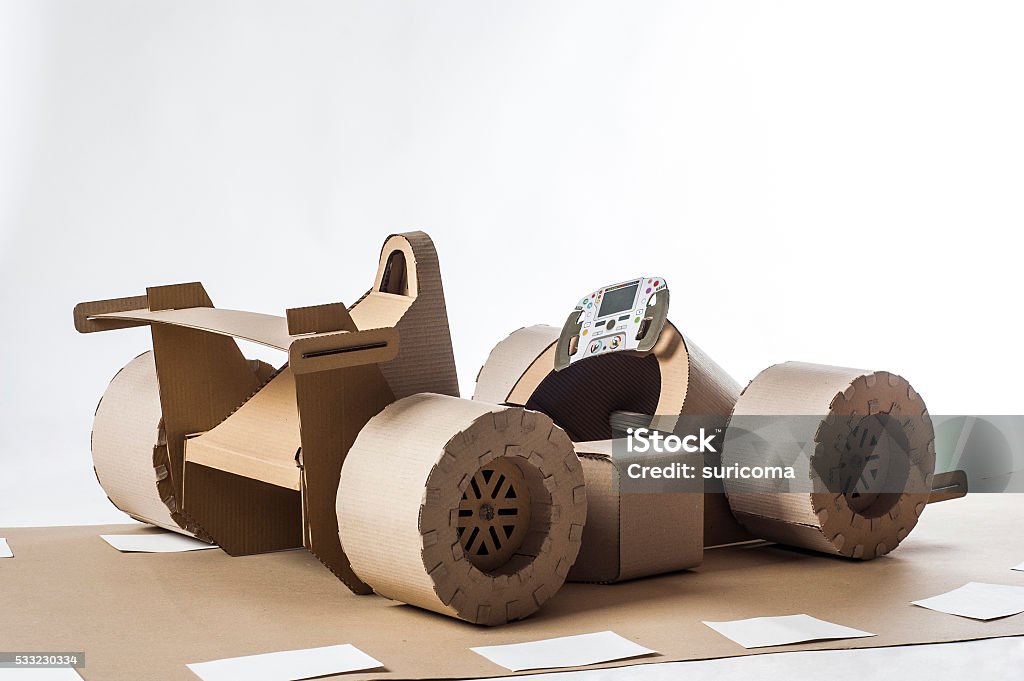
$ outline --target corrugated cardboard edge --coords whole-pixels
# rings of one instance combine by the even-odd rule
[[[535,325],[518,329],[501,341],[492,349],[477,375],[473,399],[498,404],[506,404],[513,389],[535,361],[558,340],[559,330],[554,327],[546,325]]]
[[[877,517],[866,518],[852,511],[844,494],[829,491],[812,464],[804,461],[804,473],[814,480],[814,492],[778,494],[769,489],[772,480],[727,480],[725,485],[732,511],[744,526],[759,537],[819,551],[865,560],[886,554],[903,541],[916,524],[927,503],[935,461],[934,434],[925,404],[905,379],[892,373],[793,362],[789,362],[768,367],[750,382],[737,403],[733,416],[817,416],[823,420],[812,427],[807,419],[807,432],[791,434],[794,442],[816,442],[814,457],[830,455],[831,435],[826,415],[848,416],[878,413],[880,405],[891,406],[892,412],[914,417],[921,422],[922,431],[909,430],[911,471],[907,487],[920,493],[904,492],[891,510]],[[759,462],[760,454],[732,439],[727,433],[723,464],[749,465]]]
[[[396,402],[366,424],[350,451],[342,472],[337,503],[341,541],[356,573],[380,595],[479,624],[495,625],[529,616],[558,590],[578,552],[586,515],[586,496],[582,469],[567,437],[546,416],[525,410],[431,394],[418,394]],[[463,551],[456,530],[459,503],[475,472],[498,457],[511,457],[528,475],[532,525],[521,546],[507,564],[487,573],[476,568]]]

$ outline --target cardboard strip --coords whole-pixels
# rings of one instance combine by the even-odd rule
[[[399,335],[394,328],[380,328],[360,331],[344,331],[319,335],[296,339],[289,350],[289,364],[294,374],[305,374],[389,361],[397,356],[400,351]]]
[[[106,320],[139,322],[147,324],[168,324],[247,340],[281,350],[287,351],[291,340],[284,317],[259,313],[209,307],[189,307],[191,308],[155,310],[140,309],[90,315],[89,319],[101,322]]]
[[[738,401],[725,438],[722,464],[753,467],[764,463],[766,451],[782,452],[795,463],[797,479],[813,481],[813,491],[779,493],[772,479],[728,478],[724,486],[734,515],[754,536],[814,550],[866,560],[888,553],[909,535],[927,504],[935,464],[934,433],[923,401],[905,379],[894,374],[787,361],[764,370],[746,387]],[[848,495],[838,491],[822,477],[822,471],[833,471],[864,453],[845,445],[864,416],[882,414],[898,417],[905,438],[907,468],[902,493],[879,494],[875,503],[863,508]],[[742,416],[801,416],[791,420],[792,428],[762,433],[758,441],[744,435]],[[803,442],[814,444],[813,456],[799,455]]]
[[[77,331],[81,333],[88,333],[142,326],[147,323],[129,320],[97,319],[99,315],[115,312],[121,312],[131,310],[148,309],[149,303],[147,295],[120,298],[95,301],[82,302],[76,305],[73,311],[74,325]]]
[[[355,574],[383,596],[479,624],[496,625],[531,615],[560,588],[578,552],[587,508],[582,468],[566,435],[541,413],[424,393],[399,400],[367,423],[346,456],[337,497],[340,538]]]
[[[154,469],[154,449],[164,445],[161,405],[153,356],[151,351],[138,356],[118,372],[103,395],[96,409],[91,441],[94,468],[98,481],[110,500],[116,507],[139,521],[188,535],[192,534],[179,526],[162,500],[158,490],[157,480],[160,475],[167,476],[170,471]]]

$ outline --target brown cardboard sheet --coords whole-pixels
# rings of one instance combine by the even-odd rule
[[[349,642],[385,663],[386,670],[333,677],[340,679],[407,679],[503,676],[509,673],[469,650],[470,646],[511,643],[610,629],[662,655],[602,665],[606,667],[811,649],[858,648],[1024,635],[1024,614],[983,623],[924,609],[908,603],[976,581],[1024,585],[1024,574],[1009,569],[1024,557],[1024,538],[1017,527],[1024,508],[1024,495],[978,494],[934,506],[897,550],[870,563],[774,546],[720,548],[708,551],[703,564],[695,570],[610,585],[567,584],[529,619],[496,628],[482,627],[381,598],[354,596],[305,550],[232,558],[216,550],[173,554],[121,554],[99,539],[100,533],[141,531],[129,526],[3,529],[16,557],[0,565],[0,596],[4,605],[0,636],[7,650],[85,650],[84,679],[195,679],[184,665],[188,662]],[[722,620],[800,613],[877,633],[875,637],[746,650],[703,625],[700,620]]]
[[[573,444],[580,459],[587,484],[587,515],[580,554],[568,577],[569,581],[608,583],[693,567],[700,564],[704,554],[703,525],[704,495],[702,481],[696,480],[692,492],[620,492],[621,476],[630,463],[642,461],[643,455],[614,454],[612,440]],[[702,457],[690,454],[690,465],[700,465]]]
[[[287,350],[292,339],[288,332],[285,317],[252,312],[208,307],[194,307],[181,309],[155,310],[142,309],[91,315],[88,319],[97,320],[112,320],[135,321],[153,324],[170,324],[232,337],[240,338],[281,350]]]
[[[438,256],[432,241],[425,232],[415,231],[390,236],[383,245],[373,288],[351,307],[351,317],[359,329],[393,327],[401,337],[401,348],[398,356],[381,363],[380,368],[396,400],[422,391],[459,397],[459,391]]]
[[[297,491],[300,489],[300,472],[296,459],[300,446],[299,420],[296,405],[295,377],[287,366],[229,417],[208,432],[186,439],[186,462],[203,465]]]

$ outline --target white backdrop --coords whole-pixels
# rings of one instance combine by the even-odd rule
[[[71,307],[81,300],[137,294],[148,285],[201,279],[218,305],[280,314],[288,306],[353,300],[369,286],[382,238],[394,231],[425,228],[439,249],[461,382],[466,396],[492,344],[520,325],[561,322],[578,295],[635,274],[661,274],[673,285],[673,319],[743,384],[768,364],[791,359],[894,370],[911,379],[935,413],[1022,413],[1020,229],[1024,221],[1024,7],[1014,2],[717,3],[525,2],[16,2],[0,0],[0,309],[3,313],[0,454],[0,525],[118,521],[92,476],[88,445],[92,411],[112,374],[149,344],[145,329],[79,337],[72,328]]]

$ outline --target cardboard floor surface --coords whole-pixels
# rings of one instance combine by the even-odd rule
[[[608,586],[569,584],[529,620],[490,630],[376,597],[353,595],[304,550],[231,559],[217,550],[174,554],[121,554],[100,539],[99,534],[138,531],[131,526],[99,526],[0,530],[16,555],[0,562],[0,650],[86,652],[85,679],[194,679],[185,663],[282,650],[350,642],[386,664],[386,671],[342,675],[342,679],[457,678],[508,675],[506,671],[469,650],[471,646],[501,644],[610,629],[662,654],[606,666],[731,656],[791,650],[870,647],[963,640],[1024,634],[1024,614],[984,623],[911,606],[908,601],[933,596],[972,581],[1024,585],[1024,573],[1009,569],[1024,560],[1024,495],[980,494],[928,508],[913,535],[890,556],[864,563],[771,546],[715,549],[696,570]],[[802,613],[878,634],[869,638],[746,650],[701,624],[701,620],[717,620]]]

